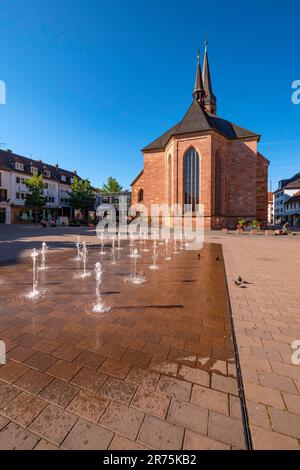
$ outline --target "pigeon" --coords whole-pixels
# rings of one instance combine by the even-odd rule
[[[234,281],[236,286],[238,286],[244,289],[247,288],[246,285],[250,285],[251,283],[245,280],[243,280],[243,278],[239,275],[238,279]]]
[[[200,252],[198,255],[198,260],[200,260],[201,256]]]
[[[216,259],[216,261],[221,262],[222,260],[223,259],[218,256]]]

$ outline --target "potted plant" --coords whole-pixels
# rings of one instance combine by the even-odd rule
[[[238,221],[236,233],[238,234],[242,234],[244,231],[246,224],[246,220],[244,219],[242,219]]]
[[[260,225],[261,225],[259,221],[255,219],[251,223],[251,228],[252,226],[251,233],[252,235],[256,235],[260,230]]]

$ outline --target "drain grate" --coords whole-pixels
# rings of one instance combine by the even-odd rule
[[[114,308],[121,309],[152,309],[157,308],[164,309],[183,308],[185,307],[182,305],[172,304],[174,305],[148,305],[130,306],[116,307]]]

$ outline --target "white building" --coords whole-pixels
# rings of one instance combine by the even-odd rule
[[[127,215],[129,209],[131,205],[131,191],[123,191],[115,193],[116,192],[104,192],[100,189],[96,189],[94,193],[96,198],[95,203],[95,207],[96,211],[101,205],[102,209],[98,214],[98,216],[102,216],[106,212],[110,212],[111,207],[114,207],[115,211],[115,215],[118,221],[120,211],[125,211]]]
[[[289,199],[286,203],[285,213],[288,221],[292,227],[300,227],[300,191],[298,191],[294,196]]]
[[[11,207],[10,203],[11,199],[11,175],[10,171],[0,170],[0,224],[3,223],[11,224]]]
[[[300,173],[298,173],[288,180],[282,180],[280,181],[277,189],[274,194],[274,215],[275,223],[286,222],[288,221],[288,216],[287,209],[287,205],[288,201],[300,191]]]
[[[269,192],[268,195],[268,223],[269,225],[273,225],[274,223],[274,194],[273,192]]]
[[[29,191],[25,183],[32,175],[36,174],[43,175],[46,186],[44,193],[46,200],[46,204],[43,210],[43,217],[48,218],[62,216],[70,216],[70,209],[68,205],[69,191],[70,186],[74,180],[76,173],[61,169],[57,166],[48,165],[40,161],[35,160],[15,154],[8,150],[6,151],[0,150],[0,223],[19,223],[32,221],[32,213],[25,205],[25,201],[26,195]]]

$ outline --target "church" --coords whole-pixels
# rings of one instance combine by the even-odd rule
[[[253,220],[257,218],[264,226],[267,222],[267,213],[268,171],[269,161],[258,150],[260,135],[237,125],[217,115],[217,99],[213,90],[206,42],[202,71],[199,54],[192,103],[181,121],[173,126],[143,149],[144,168],[132,183],[132,204],[140,203],[147,207],[150,215],[151,204],[166,204],[170,206],[178,204],[182,207],[187,203],[195,210],[198,204],[204,204],[204,229],[235,228],[239,219]]]

